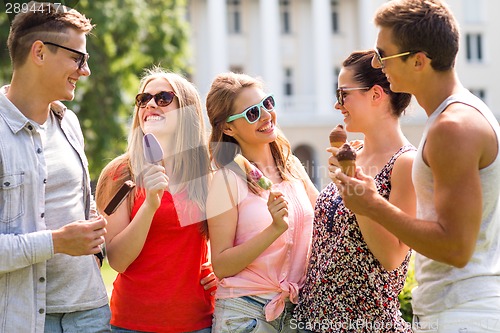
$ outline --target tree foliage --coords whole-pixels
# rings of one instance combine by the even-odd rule
[[[159,65],[169,70],[187,75],[189,71],[188,65],[188,25],[186,19],[186,0],[80,0],[66,1],[60,0],[50,2],[59,2],[76,9],[90,18],[95,27],[92,33],[87,39],[87,51],[90,55],[89,64],[92,73],[90,77],[81,79],[77,85],[75,101],[64,103],[78,114],[86,142],[86,150],[90,163],[91,178],[95,180],[104,166],[113,158],[124,152],[126,144],[127,126],[133,111],[133,99],[137,91],[140,77],[144,69],[155,65]],[[10,17],[0,12],[0,80],[2,84],[10,82],[11,70],[6,43],[9,29]]]

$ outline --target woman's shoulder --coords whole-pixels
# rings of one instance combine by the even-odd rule
[[[404,167],[405,165],[412,164],[416,153],[416,149],[413,145],[408,143],[398,148],[387,161],[383,167],[382,172],[392,173],[397,164],[398,166],[401,165]]]
[[[409,168],[411,169],[417,150],[413,145],[409,144],[402,146],[393,156],[390,162],[393,164],[395,169],[397,168],[398,169],[402,168],[404,169]]]
[[[225,167],[221,167],[215,171],[213,176],[212,183],[216,182],[235,183],[236,183],[238,179],[242,178],[243,174],[243,172],[239,173],[231,168]]]
[[[246,179],[243,179],[244,175],[242,173],[240,174],[236,171],[230,168],[222,167],[215,171],[210,185],[210,189],[209,193],[217,193],[224,189],[225,191],[229,191],[235,196],[238,192],[238,190],[243,187],[241,186]]]

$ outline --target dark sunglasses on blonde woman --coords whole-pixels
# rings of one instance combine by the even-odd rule
[[[154,98],[155,103],[160,107],[165,107],[171,104],[174,99],[175,95],[175,92],[171,91],[162,91],[158,93],[154,95],[153,95],[149,93],[140,93],[136,96],[135,101],[136,106],[140,108],[144,108],[150,100]]]

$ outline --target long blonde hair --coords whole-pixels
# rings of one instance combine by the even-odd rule
[[[172,195],[186,190],[190,201],[195,202],[201,211],[205,213],[205,205],[211,171],[208,152],[205,127],[200,96],[195,86],[179,74],[168,72],[161,68],[156,67],[146,70],[140,84],[139,93],[143,92],[148,83],[158,78],[165,79],[171,86],[177,97],[179,105],[179,117],[177,117],[176,131],[174,135],[175,147],[175,154],[168,157],[168,164],[172,166],[172,175],[169,175]],[[144,157],[143,142],[144,133],[140,126],[137,106],[135,106],[128,141],[127,152],[116,158],[103,169],[99,178],[96,190],[96,199],[98,208],[101,212],[105,204],[124,182],[129,179],[141,185],[141,174],[146,167],[147,163]],[[138,191],[142,191],[139,185]]]

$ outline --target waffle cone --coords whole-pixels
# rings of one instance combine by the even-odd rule
[[[331,141],[330,143],[331,147],[334,147],[339,148],[346,142],[335,141]]]
[[[341,160],[343,161],[339,161],[340,167],[342,172],[348,176],[353,177],[354,177],[356,169],[356,164],[355,160]]]

